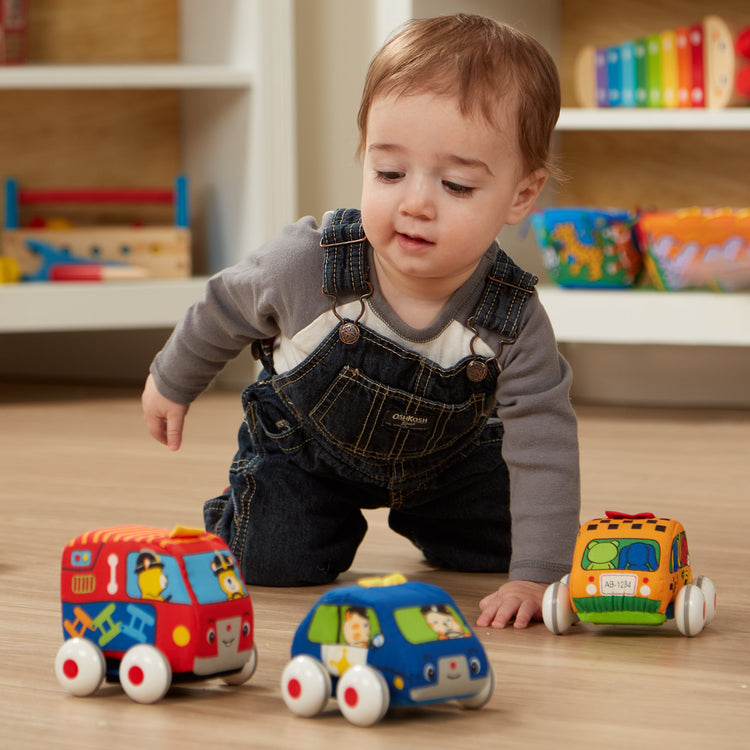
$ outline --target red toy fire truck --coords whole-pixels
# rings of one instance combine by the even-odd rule
[[[69,692],[80,697],[95,692],[105,677],[110,681],[119,681],[127,694],[136,702],[151,703],[163,698],[172,682],[221,676],[228,684],[240,684],[251,678],[257,663],[251,601],[233,557],[222,540],[211,533],[177,526],[173,531],[139,526],[122,526],[91,531],[74,538],[63,550],[61,573],[62,624],[65,641],[57,653],[55,668],[59,682]]]

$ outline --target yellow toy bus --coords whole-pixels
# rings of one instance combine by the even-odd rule
[[[597,624],[659,625],[673,617],[679,631],[686,636],[695,636],[713,619],[716,609],[716,594],[714,584],[704,575],[693,580],[686,534],[682,524],[675,520],[656,517],[650,513],[631,515],[608,511],[605,517],[591,520],[581,526],[576,543],[571,573],[561,581],[552,584],[545,593],[543,604],[543,617],[548,629],[557,634],[566,633],[576,619]]]

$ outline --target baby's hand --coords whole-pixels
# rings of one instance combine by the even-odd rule
[[[542,599],[548,584],[528,581],[519,580],[508,582],[501,586],[497,591],[481,600],[479,606],[482,611],[477,621],[477,627],[485,627],[504,628],[509,622],[515,618],[514,627],[519,629],[527,627],[532,620],[542,620]]]
[[[176,403],[166,398],[158,391],[151,375],[149,375],[146,382],[142,396],[142,404],[145,420],[150,433],[154,438],[175,452],[180,447],[185,416],[188,410],[188,406]]]

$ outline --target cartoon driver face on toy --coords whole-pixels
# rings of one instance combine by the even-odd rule
[[[138,586],[143,599],[159,601],[164,601],[163,592],[167,588],[168,582],[167,576],[162,572],[164,567],[159,556],[145,549],[137,556],[135,571],[138,581]]]
[[[445,605],[431,605],[422,608],[421,612],[430,628],[437,634],[439,640],[467,637],[469,634],[461,626],[455,617]]]
[[[227,555],[217,552],[211,564],[211,570],[217,577],[220,586],[222,590],[226,595],[228,600],[240,599],[244,597],[243,589],[237,574],[234,563]]]
[[[350,607],[346,610],[342,634],[347,645],[362,647],[367,647],[370,639],[370,624],[365,610],[358,607]]]

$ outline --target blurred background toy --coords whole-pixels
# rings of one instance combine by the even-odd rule
[[[66,257],[71,264],[81,260],[100,265],[99,281],[109,277],[128,278],[126,271],[112,271],[109,267],[116,264],[133,268],[130,278],[173,278],[189,276],[191,271],[191,237],[189,227],[188,182],[186,176],[176,177],[173,188],[102,189],[98,188],[31,189],[20,187],[15,179],[5,181],[5,225],[0,256],[14,259],[20,267],[22,278],[32,280],[50,279],[46,262],[51,253],[58,253],[58,264]],[[173,226],[146,225],[136,221],[128,225],[122,223],[76,226],[65,218],[45,219],[37,216],[21,227],[21,209],[28,206],[82,204],[170,204],[173,212]],[[82,268],[77,271],[79,278],[84,272]]]
[[[626,210],[579,207],[556,207],[535,210],[530,217],[530,222],[546,268],[554,282],[565,287],[625,288],[634,284],[642,267],[642,260],[633,233],[637,214]]]
[[[20,275],[20,265],[12,258],[0,259],[1,260],[15,265],[19,272],[15,280],[32,281],[92,281],[142,279],[149,277],[149,272],[145,269],[122,262],[89,260],[71,255],[68,251],[59,250],[45,242],[27,238],[26,243],[27,248],[41,259],[39,265],[33,273]]]
[[[20,264],[12,258],[4,258],[0,256],[0,283],[14,283],[20,280],[21,275]]]
[[[750,288],[750,208],[709,208],[695,207],[661,211],[635,211],[573,207],[556,207],[535,210],[529,220],[551,280],[565,288],[627,288],[637,285],[664,291],[694,289],[727,292]]]
[[[715,209],[693,207],[674,211],[641,212],[637,220],[636,231],[644,257],[646,273],[652,285],[657,289],[674,290],[689,288],[709,289],[715,291],[732,291],[750,286],[750,208],[740,209],[727,208]]]
[[[701,22],[655,33],[639,38],[608,46],[586,45],[580,49],[574,62],[574,82],[576,98],[581,107],[704,107],[715,109],[750,103],[750,26],[732,29],[720,16],[708,15]]]

